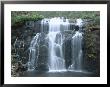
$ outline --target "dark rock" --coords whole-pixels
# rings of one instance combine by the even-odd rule
[[[89,72],[93,72],[97,74],[99,77],[100,73],[100,30],[99,29],[97,30],[98,29],[91,31],[90,32],[87,28],[85,31],[84,38],[84,45],[82,46],[84,46],[83,50],[84,54],[83,52],[84,56],[83,54],[84,61],[83,59],[85,70],[88,70]]]
[[[71,42],[72,36],[74,32],[70,31],[66,31],[63,33],[65,40],[64,38],[63,45],[63,50],[65,61],[66,66],[67,70],[68,68],[71,64],[72,56],[72,52],[71,54],[72,50],[72,49],[71,45],[72,47]]]
[[[34,25],[34,21],[27,21],[25,24],[25,28],[29,29],[33,29]]]
[[[40,72],[49,71],[49,67],[47,65],[40,63],[42,64],[37,65],[39,66],[35,68],[36,70]]]
[[[42,47],[42,44],[39,48],[39,56],[37,62],[38,66],[37,64],[37,69],[40,70],[42,69],[44,72],[45,68],[47,71],[48,63],[47,65],[48,59],[48,50],[47,46],[43,45]]]
[[[75,31],[78,31],[79,30],[79,26],[76,25],[75,27]]]

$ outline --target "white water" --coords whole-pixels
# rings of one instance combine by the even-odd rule
[[[78,25],[81,29],[83,25],[83,20],[81,19],[77,19],[76,21],[76,25]]]
[[[66,70],[65,65],[65,60],[63,54],[62,48],[63,40],[62,33],[61,32],[62,30],[61,29],[64,27],[67,31],[69,23],[67,19],[64,23],[63,19],[59,18],[52,18],[51,20],[50,18],[49,27],[49,31],[48,35],[49,39],[49,71],[62,71]],[[62,28],[61,27],[62,25]]]
[[[72,65],[68,68],[71,70],[77,70],[81,71],[82,69],[83,64],[82,66],[82,60],[83,56],[82,58],[83,53],[82,50],[82,38],[83,40],[82,32],[80,32],[80,29],[82,29],[83,21],[81,19],[77,19],[76,25],[79,26],[79,31],[76,31],[72,38],[72,61],[71,59],[72,63]]]
[[[49,39],[48,45],[49,44],[48,50],[49,49],[48,55],[49,59],[48,57],[49,72],[62,72],[67,71],[65,67],[66,67],[64,56],[64,54],[62,48],[63,40],[65,39],[62,34],[63,31],[68,31],[70,27],[69,28],[70,23],[69,23],[68,19],[66,19],[57,17],[55,18],[47,19],[43,19],[41,22],[41,32],[42,32],[46,33],[44,32],[48,31],[47,36],[48,37],[44,37]],[[82,47],[82,38],[83,40],[82,32],[80,32],[80,29],[82,29],[83,23],[82,19],[77,19],[76,21],[76,25],[79,26],[79,30],[74,32],[76,33],[74,34],[73,35],[71,39],[71,44],[70,44],[72,48],[72,55],[71,62],[72,62],[68,68],[69,71],[75,71],[79,70],[77,71],[82,71],[82,58],[83,60],[82,54],[83,56]],[[35,37],[32,40],[29,48],[30,50],[29,55],[28,70],[33,70],[35,69],[37,64],[36,63],[38,59],[39,51],[39,47],[38,40],[40,33],[37,33]],[[37,50],[36,52],[36,48],[37,46]]]
[[[41,32],[44,32],[45,34],[45,31],[48,31],[48,27],[49,19],[46,18],[42,20],[41,23]]]
[[[37,59],[38,59],[39,51],[36,51],[36,49],[39,50],[39,48],[38,39],[40,34],[38,32],[35,37],[32,39],[29,49],[30,53],[29,51],[29,58],[28,67],[28,71],[34,70],[36,65]],[[37,54],[36,55],[36,53],[37,53]]]

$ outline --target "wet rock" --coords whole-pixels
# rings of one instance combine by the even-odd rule
[[[39,55],[37,63],[38,64],[37,67],[38,70],[43,70],[44,72],[45,68],[47,71],[48,63],[47,65],[48,59],[48,50],[47,46],[43,45],[44,46],[40,46],[39,49]]]
[[[46,65],[42,63],[41,63],[37,66],[39,67],[34,68],[39,72],[49,71],[49,67]]]
[[[65,60],[66,67],[68,70],[68,68],[71,64],[72,56],[72,52],[71,54],[72,50],[72,49],[71,45],[72,47],[71,43],[72,37],[74,33],[74,32],[70,30],[71,31],[67,31],[63,32],[64,39],[63,42],[63,46],[62,44],[63,48],[63,52]]]
[[[99,77],[100,67],[100,29],[97,30],[96,28],[94,31],[94,28],[89,30],[89,29],[86,28],[84,36],[84,45],[82,46],[84,46],[83,50],[84,54],[83,58],[85,59],[83,60],[85,69],[91,72],[93,72],[97,74]],[[93,31],[90,31],[91,30]]]
[[[25,24],[25,28],[29,29],[33,29],[34,25],[34,21],[27,21]]]

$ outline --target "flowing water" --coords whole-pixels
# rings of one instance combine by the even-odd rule
[[[65,28],[67,31],[68,27],[68,23],[69,24],[67,19],[64,23],[63,19],[57,18],[52,18],[51,20],[50,18],[49,27],[49,31],[48,35],[49,39],[49,70],[52,71],[62,71],[66,70],[65,65],[65,59],[64,58],[62,49],[63,39],[61,31],[61,28],[62,30],[61,26]],[[60,54],[57,54],[58,53]]]
[[[38,59],[39,51],[36,52],[36,48],[38,51],[39,49],[38,39],[40,34],[38,32],[35,37],[32,39],[29,49],[30,53],[29,51],[29,58],[28,67],[28,71],[33,70],[35,69],[37,60]]]
[[[80,30],[82,29],[83,23],[82,19],[77,19],[76,21],[76,25],[74,25],[79,27],[79,30],[74,32],[76,33],[74,34],[73,35],[71,39],[71,44],[70,44],[72,48],[71,47],[72,51],[72,54],[71,63],[67,70],[66,68],[66,64],[63,50],[63,46],[62,46],[64,42],[65,37],[64,39],[63,34],[62,32],[70,30],[70,24],[68,19],[57,17],[54,18],[48,19],[43,19],[41,22],[41,32],[43,32],[47,34],[47,37],[44,38],[48,38],[49,42],[48,40],[49,47],[48,45],[48,60],[49,72],[55,72],[59,71],[60,72],[70,70],[82,70],[82,65],[83,67],[82,63],[83,57],[82,58],[83,53],[82,48],[82,38],[83,40],[82,32]],[[38,59],[39,49],[38,39],[39,37],[39,33],[37,33],[35,37],[32,40],[29,48],[30,50],[29,55],[28,70],[30,70],[31,68],[31,70],[35,69],[36,65],[37,65],[36,63]]]
[[[79,30],[75,32],[75,33],[72,38],[72,61],[71,59],[72,63],[69,68],[69,70],[77,70],[82,71],[82,65],[83,67],[82,62],[83,59],[82,54],[83,56],[82,47],[82,38],[83,40],[82,32],[79,31],[82,29],[83,21],[81,19],[77,19],[76,25],[79,26]]]

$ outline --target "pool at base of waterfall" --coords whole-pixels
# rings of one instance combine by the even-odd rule
[[[58,71],[54,72],[56,71],[42,72],[44,71],[39,72],[35,70],[33,71],[27,71],[23,73],[25,74],[21,74],[20,77],[95,77],[100,76],[98,74],[85,71],[81,71],[79,70],[80,71],[76,70],[65,71],[67,70],[63,71]]]

